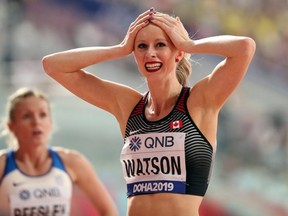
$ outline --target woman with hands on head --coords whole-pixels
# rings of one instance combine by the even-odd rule
[[[208,186],[213,159],[216,149],[216,137],[219,111],[244,77],[255,52],[255,42],[249,37],[225,35],[192,40],[178,17],[174,17],[158,12],[152,8],[140,15],[130,26],[122,43],[114,46],[100,46],[79,48],[52,54],[43,58],[43,65],[46,73],[74,94],[86,101],[114,115],[118,122],[124,139],[124,144],[121,154],[121,161],[123,172],[127,185],[128,207],[127,212],[128,216],[157,216],[161,215],[170,216],[198,216],[199,208]],[[99,78],[93,74],[86,72],[84,68],[97,63],[127,56],[133,53],[139,70],[147,82],[148,91],[143,94],[127,86]],[[213,54],[225,57],[209,74],[191,87],[186,86],[191,70],[189,59],[191,54]]]
[[[91,165],[85,157],[77,151],[58,147],[48,147],[48,142],[51,134],[52,126],[51,108],[47,97],[38,90],[27,88],[20,88],[9,97],[4,124],[7,128],[6,133],[10,135],[10,148],[0,151],[0,215],[6,216],[31,215],[51,215],[64,216],[73,215],[71,208],[72,189],[73,184],[77,185],[88,197],[96,211],[102,216],[114,216],[118,215],[114,202],[96,175]]]

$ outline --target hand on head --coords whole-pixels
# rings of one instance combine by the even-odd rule
[[[186,44],[187,41],[191,42],[191,40],[188,33],[183,24],[178,16],[175,18],[169,15],[157,12],[158,13],[153,13],[152,18],[151,20],[150,18],[150,22],[160,27],[168,36],[174,45],[177,49],[185,52]]]
[[[149,24],[149,21],[154,13],[154,8],[151,8],[138,16],[135,21],[131,23],[124,39],[121,43],[122,46],[125,50],[125,54],[128,55],[132,52],[134,48],[134,44],[135,38],[140,29]]]
[[[178,50],[185,51],[186,43],[184,42],[191,41],[189,35],[181,21],[179,17],[175,18],[169,15],[158,12],[152,7],[152,8],[139,15],[134,22],[131,23],[124,39],[121,44],[125,50],[125,54],[128,55],[134,50],[134,44],[135,38],[138,32],[144,27],[151,23],[160,27],[168,36],[171,40],[174,45]]]

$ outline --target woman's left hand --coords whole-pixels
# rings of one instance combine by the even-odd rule
[[[151,22],[158,26],[163,30],[164,30],[174,45],[177,49],[185,52],[189,52],[191,51],[186,49],[190,46],[186,45],[193,43],[193,40],[191,40],[188,33],[183,24],[179,18],[179,17],[174,18],[166,14],[160,13],[156,13],[152,15],[152,19],[150,19],[150,23]]]

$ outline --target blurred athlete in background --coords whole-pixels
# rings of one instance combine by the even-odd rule
[[[6,129],[5,133],[10,135],[9,148],[0,151],[0,215],[3,216],[9,215],[13,216],[24,215],[45,215],[70,216],[72,189],[73,184],[77,185],[87,196],[99,214],[104,216],[114,216],[118,215],[114,202],[96,175],[91,165],[83,155],[76,151],[58,147],[49,147],[48,144],[52,129],[52,121],[50,104],[46,96],[37,90],[26,88],[21,88],[11,95],[8,100],[4,125]]]

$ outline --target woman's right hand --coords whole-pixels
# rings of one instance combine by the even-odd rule
[[[153,8],[151,8],[138,16],[136,20],[130,24],[129,28],[124,39],[121,43],[120,45],[123,49],[123,53],[124,55],[128,55],[131,54],[134,49],[134,46],[135,38],[140,29],[149,24],[149,20],[152,16],[155,11],[155,9]]]

